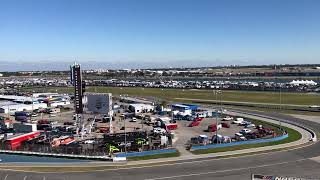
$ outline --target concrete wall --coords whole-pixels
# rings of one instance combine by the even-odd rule
[[[148,151],[138,152],[134,152],[124,153],[116,154],[116,157],[130,157],[139,156],[154,155],[158,154],[173,153],[178,151],[175,149],[163,149],[161,150],[156,150]]]

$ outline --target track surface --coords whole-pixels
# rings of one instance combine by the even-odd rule
[[[197,179],[205,180],[213,179],[217,180],[221,179],[240,180],[247,180],[251,178],[251,173],[271,175],[293,176],[297,177],[314,178],[320,179],[320,158],[315,158],[320,156],[320,143],[315,143],[313,145],[298,149],[287,151],[274,152],[256,155],[225,159],[202,159],[185,161],[159,166],[125,169],[110,170],[91,172],[52,173],[41,173],[17,172],[2,170],[0,172],[0,180],[84,180],[103,180],[107,179],[114,180],[156,180]],[[318,132],[320,131],[320,123],[313,122],[278,114],[262,113],[258,112],[260,114],[298,122]]]

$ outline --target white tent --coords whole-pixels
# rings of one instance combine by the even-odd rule
[[[312,80],[293,80],[293,81],[288,84],[299,86],[300,85],[310,85],[315,86],[318,84]]]

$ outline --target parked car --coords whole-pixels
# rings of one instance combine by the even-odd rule
[[[226,128],[230,128],[230,124],[225,122],[224,122],[220,124],[222,125],[222,127]]]
[[[198,117],[194,119],[196,120],[194,121],[201,121],[205,118],[200,117]]]
[[[250,124],[245,125],[245,128],[255,128],[255,124],[252,123]]]
[[[244,136],[242,136],[238,139],[241,141],[246,141],[248,139]]]
[[[33,113],[32,112],[31,117],[37,117],[39,115],[37,113]]]
[[[109,131],[109,127],[100,127],[99,130],[100,133],[108,133]],[[124,131],[124,126],[123,129]]]
[[[263,129],[259,129],[258,132],[262,134],[271,135],[274,133],[274,130],[270,128],[261,128]]]
[[[234,122],[233,120],[233,124],[239,124],[243,122],[245,120],[242,118],[237,118]]]
[[[235,136],[235,140],[241,141],[245,141],[248,139],[245,137],[244,136],[242,133],[236,133]]]
[[[231,139],[229,136],[223,136],[219,134],[215,135],[214,134],[211,140],[212,143],[231,143],[232,140]]]
[[[137,118],[133,117],[130,121],[131,122],[137,122]]]
[[[227,116],[223,118],[222,121],[232,121],[234,118],[230,116]]]
[[[161,128],[153,128],[153,132],[157,134],[163,134],[167,132],[165,129]]]
[[[52,122],[44,119],[42,120],[38,120],[38,124],[50,124]]]
[[[64,122],[64,125],[73,125],[75,123],[71,122]]]
[[[242,134],[247,134],[251,132],[251,130],[249,129],[243,129],[238,132]]]
[[[251,124],[251,122],[249,121],[241,121],[243,122],[239,123],[239,125],[244,126]]]
[[[86,140],[85,139],[84,144],[92,144],[96,141],[92,140]]]
[[[217,126],[216,124],[212,124],[208,126],[207,131],[209,132],[213,132],[217,131],[217,128],[218,130],[222,128],[222,125],[220,124]]]
[[[102,122],[105,123],[109,122],[111,118],[112,121],[115,121],[113,120],[115,119],[109,116],[105,115],[102,117]]]
[[[102,119],[98,118],[97,119],[96,117],[95,122],[102,122]]]
[[[200,121],[193,121],[187,126],[191,127],[198,126],[200,123]]]
[[[251,132],[247,134],[244,136],[248,139],[252,139],[261,138],[264,136],[258,132]]]
[[[165,128],[168,130],[176,130],[178,127],[179,126],[175,123],[172,123],[165,125]]]
[[[55,121],[51,121],[50,123],[51,125],[55,125],[59,122]]]
[[[256,129],[263,129],[263,126],[262,125],[258,125],[257,127],[256,125]]]
[[[206,144],[209,142],[209,139],[207,135],[199,135],[198,140],[198,142],[205,145]]]
[[[18,111],[14,113],[15,118],[16,117],[20,116],[24,116],[29,117],[31,114],[32,113],[21,111],[18,112]]]

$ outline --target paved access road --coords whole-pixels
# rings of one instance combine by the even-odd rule
[[[208,159],[186,160],[159,166],[145,167],[126,169],[109,170],[92,172],[62,173],[38,173],[16,172],[1,170],[0,179],[9,180],[93,180],[103,180],[107,179],[114,180],[155,180],[196,179],[207,180],[215,179],[246,180],[250,179],[251,173],[272,175],[293,176],[297,177],[314,178],[320,179],[320,149],[320,143],[315,143],[315,144],[302,148],[289,151],[282,151],[249,156],[225,159]],[[265,115],[289,120],[301,123],[319,132],[320,130],[320,124],[316,122],[306,121],[288,116],[284,115],[266,113]]]

